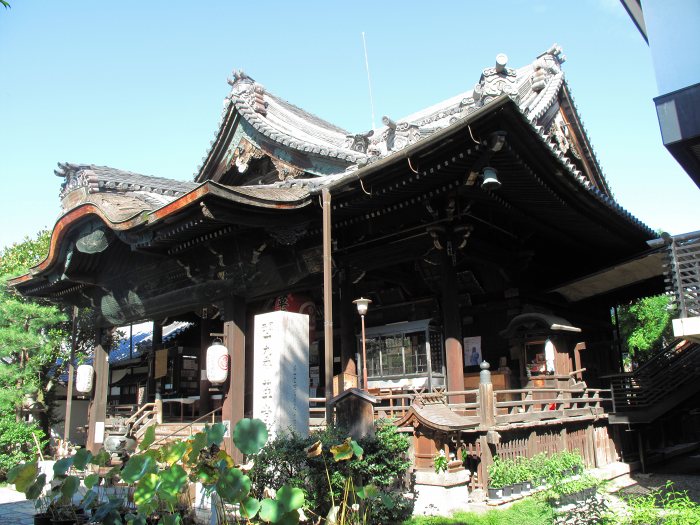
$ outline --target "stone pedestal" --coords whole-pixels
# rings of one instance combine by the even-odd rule
[[[308,315],[279,311],[255,316],[253,412],[253,417],[260,419],[267,425],[271,439],[283,432],[292,431],[303,436],[309,435],[309,359],[309,320]]]
[[[470,473],[466,470],[460,470],[456,472],[446,472],[436,473],[432,471],[416,471],[414,488],[415,496],[414,515],[448,515],[457,510],[466,510],[469,502],[469,495],[468,486]]]

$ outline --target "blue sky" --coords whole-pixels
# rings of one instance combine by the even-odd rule
[[[57,162],[90,163],[183,180],[191,179],[216,131],[231,70],[241,68],[275,94],[350,131],[359,132],[372,127],[361,34],[366,34],[377,122],[384,114],[396,119],[473,87],[498,53],[507,53],[511,67],[521,67],[557,42],[568,56],[564,68],[575,102],[617,201],[651,227],[677,233],[700,229],[699,191],[661,144],[652,98],[658,95],[649,50],[617,0],[545,1],[505,0],[498,2],[450,1],[316,2],[132,1],[110,2],[81,1],[45,2],[14,0],[10,10],[0,10],[0,173],[4,195],[0,215],[0,246],[5,246],[54,223],[59,214],[59,178],[52,174]]]

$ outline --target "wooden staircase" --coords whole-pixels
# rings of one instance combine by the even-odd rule
[[[155,440],[154,445],[158,444],[158,446],[177,440],[187,439],[192,435],[203,430],[205,425],[205,422],[191,423],[176,422],[178,423],[164,423],[156,424],[155,429]]]
[[[118,430],[119,434],[127,433],[135,438],[138,442],[142,440],[148,428],[155,427],[155,442],[148,448],[160,446],[176,440],[187,439],[192,435],[203,430],[205,425],[214,423],[216,419],[216,413],[220,412],[220,408],[213,411],[191,422],[162,422],[162,415],[158,412],[163,408],[156,403],[146,403],[127,419],[117,418],[107,427]]]
[[[676,339],[673,343],[655,355],[634,372],[607,376],[611,383],[613,409],[609,416],[610,424],[621,424],[650,423],[700,391],[700,343]]]

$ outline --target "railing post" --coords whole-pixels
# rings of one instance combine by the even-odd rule
[[[159,391],[157,390],[154,405],[154,409],[156,417],[156,424],[163,424],[163,405],[161,396]]]
[[[489,429],[495,426],[495,395],[493,389],[493,385],[491,381],[491,374],[489,370],[490,364],[483,360],[480,366],[481,370],[480,374],[479,393],[479,407],[480,425],[482,428]]]

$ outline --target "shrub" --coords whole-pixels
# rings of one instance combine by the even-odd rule
[[[413,501],[403,497],[403,480],[410,463],[407,454],[409,442],[405,435],[398,432],[392,423],[379,421],[376,425],[375,436],[361,439],[358,443],[364,451],[362,458],[339,462],[328,461],[323,453],[315,457],[307,457],[306,449],[319,440],[324,450],[342,442],[346,435],[341,429],[331,427],[321,432],[316,432],[305,438],[295,435],[280,435],[254,457],[254,464],[249,474],[252,482],[251,494],[260,498],[267,487],[277,490],[285,484],[301,489],[304,493],[308,507],[314,514],[326,516],[331,506],[331,495],[337,500],[342,496],[348,477],[352,477],[357,485],[374,484],[384,496],[371,505],[367,523],[399,523],[412,514]],[[329,477],[334,495],[329,494]]]
[[[674,490],[672,482],[668,481],[664,489],[655,490],[646,495],[640,496],[632,496],[625,499],[628,506],[628,515],[621,519],[620,523],[635,525],[651,524],[676,525],[700,525],[700,506],[689,498],[687,492]]]
[[[46,443],[45,434],[33,423],[28,425],[25,421],[16,422],[13,414],[11,417],[6,417],[0,418],[0,480],[5,480],[7,472],[16,465],[22,462],[35,460],[38,455],[32,432],[43,447]]]

